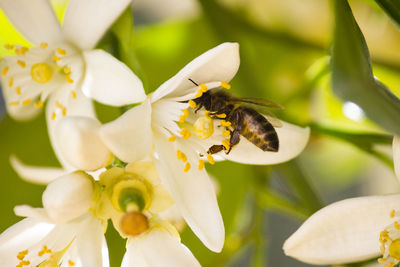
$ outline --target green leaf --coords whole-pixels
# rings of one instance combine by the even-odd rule
[[[375,0],[375,1],[385,12],[395,23],[399,28],[400,26],[400,3],[399,1],[389,0]]]
[[[377,124],[398,135],[400,134],[400,125],[397,120],[400,116],[400,100],[384,85],[374,78],[372,71],[368,49],[364,38],[353,16],[349,5],[346,0],[334,0],[336,26],[334,33],[334,39],[332,55],[332,84],[334,92],[340,97],[345,100],[351,101],[359,105],[365,112],[367,116]]]

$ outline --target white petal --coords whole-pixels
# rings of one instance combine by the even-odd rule
[[[393,148],[393,157],[394,169],[397,179],[400,180],[400,138],[396,136],[394,136],[393,139],[392,150]]]
[[[239,48],[238,43],[223,43],[216,47],[207,51],[189,63],[180,71],[174,76],[159,87],[152,95],[152,102],[156,101],[159,99],[168,95],[177,97],[182,92],[194,86],[194,85],[189,79],[191,79],[198,84],[219,81],[225,81],[229,82],[235,75],[240,65]]]
[[[103,143],[98,135],[101,123],[94,119],[86,117],[68,116],[61,119],[57,124],[55,133],[60,150],[66,160],[77,169],[88,171],[93,171],[108,165],[112,159],[112,154]]]
[[[63,175],[67,173],[64,169],[59,168],[47,167],[39,167],[27,165],[23,163],[15,156],[11,154],[10,158],[10,162],[12,166],[19,176],[26,181],[34,183],[43,184],[47,184],[49,183],[58,177]]]
[[[102,267],[103,260],[102,251],[104,235],[104,229],[100,221],[91,217],[86,220],[80,226],[81,231],[77,237],[77,246],[80,256],[82,262],[82,266],[95,266]]]
[[[199,262],[195,258],[192,253],[173,236],[172,236],[166,231],[159,229],[152,229],[150,232],[137,238],[133,238],[128,241],[126,253],[121,267],[147,267],[156,266],[163,267],[175,266],[177,267],[200,266]]]
[[[327,264],[337,264],[361,261],[378,256],[380,247],[379,238],[380,233],[385,227],[394,222],[394,219],[390,218],[391,210],[398,209],[400,201],[400,195],[389,195],[387,196],[379,196],[363,197],[344,200],[332,204],[322,209],[310,217],[284,244],[283,248],[286,254],[307,263],[324,265]]]
[[[38,115],[41,111],[42,109],[37,108],[34,106],[34,102],[31,103],[27,105],[11,106],[9,105],[9,101],[7,101],[7,97],[5,95],[5,90],[4,92],[4,96],[6,100],[6,104],[7,112],[13,119],[21,121],[26,121],[31,119]]]
[[[192,230],[211,251],[220,252],[223,246],[225,233],[222,218],[219,209],[213,185],[205,170],[200,171],[196,168],[198,163],[191,160],[196,157],[193,151],[184,151],[192,167],[189,172],[184,172],[184,168],[185,164],[179,161],[176,157],[176,152],[172,144],[159,138],[155,138],[155,145],[159,158],[156,158],[156,164],[162,184],[166,187],[184,218]]]
[[[67,222],[87,212],[92,205],[94,189],[93,180],[89,175],[81,171],[77,171],[58,178],[47,186],[42,196],[43,207],[45,208],[50,218],[56,222],[59,223]]]
[[[49,218],[47,213],[45,209],[43,208],[34,208],[28,205],[19,205],[14,207],[14,212],[17,216],[24,217],[29,217],[41,222],[52,223],[52,220]]]
[[[112,23],[119,17],[122,12],[129,4],[132,0],[70,0],[64,19],[63,31],[67,39],[82,49],[85,50],[93,48]]]
[[[59,23],[48,0],[0,0],[0,7],[5,13],[8,18],[20,33],[30,41],[35,44],[39,44],[43,42],[52,43],[58,42],[62,40],[62,36]]]
[[[283,126],[280,128],[275,128],[279,139],[279,152],[264,152],[259,148],[242,136],[240,138],[240,142],[232,148],[231,152],[227,155],[223,152],[218,154],[229,160],[247,164],[275,164],[284,162],[292,159],[300,154],[305,147],[308,141],[310,132],[309,128],[302,128],[282,121]]]
[[[63,117],[60,111],[57,107],[56,102],[62,103],[67,109],[67,116],[82,116],[86,117],[95,118],[94,109],[91,99],[84,96],[80,90],[76,90],[76,99],[72,99],[70,91],[61,88],[51,95],[47,104],[46,111],[46,117],[48,130],[51,143],[54,151],[57,157],[61,164],[66,170],[71,171],[76,169],[64,158],[63,154],[60,149],[60,145],[57,140],[55,131],[57,122]],[[53,121],[53,113],[56,113],[56,117]]]
[[[133,162],[142,159],[147,155],[148,155],[152,146],[151,115],[151,107],[149,101],[146,102],[129,110],[116,120],[104,125],[100,128],[100,137],[110,150],[120,159],[126,162]]]
[[[138,77],[123,63],[119,61],[103,50],[93,50],[84,53],[84,57],[86,64],[86,72],[82,87],[83,92],[88,96],[103,104],[117,106],[125,105],[143,101],[146,97],[142,83]]]

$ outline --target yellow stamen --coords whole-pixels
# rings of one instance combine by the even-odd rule
[[[4,45],[5,49],[10,50],[14,49],[14,45],[10,44],[6,44]]]
[[[227,130],[223,132],[222,131],[222,135],[225,137],[229,137],[231,133],[229,132],[231,131]]]
[[[390,218],[394,218],[395,214],[395,210],[392,210],[390,213]]]
[[[184,172],[188,172],[190,170],[191,166],[189,162],[188,161],[185,165]]]
[[[40,83],[45,83],[49,82],[52,78],[53,74],[53,70],[51,66],[49,64],[42,62],[44,63],[40,63],[34,64],[31,68],[31,76],[34,81]]]
[[[200,89],[202,93],[208,92],[207,91],[208,89],[206,85],[204,84],[200,84]]]
[[[231,126],[231,122],[223,120],[220,121],[220,122],[222,126],[227,127]]]
[[[9,68],[10,67],[7,66],[3,67],[2,71],[1,72],[1,73],[3,76],[7,75]]]
[[[180,132],[180,134],[181,134],[183,138],[187,139],[190,138],[191,134],[187,129],[183,128]]]
[[[203,160],[199,160],[199,163],[198,170],[203,170],[205,165]]]
[[[58,61],[62,59],[61,58],[55,55],[52,57],[53,62],[54,61]]]
[[[61,55],[66,55],[66,51],[65,50],[61,48],[57,48],[57,53]]]
[[[71,94],[73,98],[74,99],[78,98],[77,97],[76,91],[74,89],[73,91],[72,89]]]
[[[195,97],[197,98],[201,97],[203,93],[201,89],[199,89],[196,94]]]
[[[72,70],[68,67],[64,67],[64,69],[63,70],[65,74],[69,74],[71,71]]]
[[[72,260],[68,260],[68,263],[70,266],[74,266],[75,264]]]
[[[17,63],[20,67],[25,68],[26,67],[26,63],[25,62],[21,60],[17,60]]]
[[[69,83],[73,83],[74,82],[71,78],[69,74],[66,74],[65,77],[67,82]]]
[[[221,87],[222,87],[228,90],[231,89],[231,85],[225,81],[221,81]]]
[[[394,223],[394,227],[399,230],[400,230],[400,225],[397,221]]]
[[[68,109],[64,108],[62,110],[62,115],[65,116],[67,115],[67,110]]]
[[[196,105],[195,101],[191,100],[188,101],[190,107],[193,109],[196,108],[197,105]]]
[[[53,111],[51,119],[54,120],[56,119],[56,113],[54,112]]]
[[[210,111],[205,111],[204,114],[204,116],[209,117]]]
[[[183,115],[185,118],[189,116],[189,112],[188,109],[184,109],[183,111]]]
[[[167,141],[172,142],[176,140],[176,136],[173,135],[167,139],[169,140]]]
[[[386,246],[382,245],[381,244],[380,249],[381,254],[384,254],[385,252],[385,247]]]
[[[226,118],[227,115],[223,113],[224,114],[217,114],[216,117],[221,118]]]
[[[18,95],[21,95],[21,88],[20,87],[16,87],[15,90]]]
[[[176,151],[178,160],[181,160],[182,158],[182,152],[179,150]]]
[[[25,47],[19,47],[21,48],[16,48],[15,51],[16,54],[19,55],[25,55],[29,50],[29,48]]]
[[[227,139],[223,140],[222,139],[222,144],[225,148],[227,150],[231,149],[230,148],[230,141]]]
[[[181,159],[184,163],[185,162],[187,161],[187,157],[182,151],[181,155]]]
[[[22,261],[17,265],[15,266],[19,267],[26,266],[30,265],[30,261],[22,260],[24,261]]]
[[[25,106],[30,104],[32,100],[29,98],[25,100],[21,103]]]
[[[378,260],[378,263],[383,263],[387,261],[389,259],[385,258],[378,258],[377,262]]]
[[[179,122],[182,123],[184,123],[185,119],[184,115],[181,115],[179,118]]]
[[[38,256],[42,256],[46,253],[52,254],[50,253],[52,253],[51,249],[48,249],[46,245],[44,245],[42,250],[39,252],[38,251]]]
[[[44,49],[48,47],[48,44],[46,43],[41,43],[40,46],[41,49]]]
[[[13,80],[14,82],[13,77],[10,77],[9,80],[8,86],[11,87],[13,86]]]
[[[15,102],[10,102],[9,105],[12,106],[17,106],[21,103],[18,101],[13,101]]]
[[[43,105],[43,101],[36,101],[34,104],[35,107],[37,108],[41,108]]]
[[[30,251],[27,250],[23,250],[25,251],[20,251],[17,256],[18,259],[22,261],[28,253]]]
[[[215,165],[214,157],[213,159],[212,155],[208,154],[207,159],[209,163],[213,165],[214,163]]]

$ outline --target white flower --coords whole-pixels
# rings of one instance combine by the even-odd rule
[[[94,111],[90,98],[109,105],[123,105],[143,101],[145,96],[141,81],[123,64],[109,54],[101,50],[92,50],[107,29],[129,4],[130,0],[99,1],[89,0],[70,0],[61,27],[48,0],[34,0],[27,2],[23,0],[0,0],[0,7],[12,23],[22,35],[32,43],[33,47],[29,48],[16,45],[7,45],[8,48],[15,51],[15,55],[5,57],[0,64],[0,76],[7,109],[10,115],[17,119],[27,119],[37,114],[49,95],[46,112],[50,137],[56,153],[62,164],[68,166],[58,151],[58,144],[54,137],[54,123],[60,118],[66,115],[78,115],[94,117]]]
[[[229,88],[228,82],[235,76],[239,66],[239,47],[237,43],[224,43],[208,51],[191,62],[178,73],[159,87],[143,104],[128,111],[116,120],[101,127],[100,136],[109,149],[119,158],[126,162],[132,162],[149,155],[152,150],[161,180],[171,194],[179,210],[191,228],[207,247],[214,251],[221,251],[224,241],[224,228],[213,186],[204,168],[204,156],[213,164],[215,159],[206,153],[212,145],[226,144],[226,129],[218,126],[221,121],[213,120],[205,114],[204,110],[200,110],[196,113],[188,106],[195,107],[193,99],[197,97],[208,90],[224,87]],[[273,164],[289,160],[299,154],[303,149],[308,141],[309,129],[305,129],[283,122],[283,127],[276,129],[280,142],[279,152],[265,152],[244,138],[231,151],[228,155],[222,152],[218,154],[224,158],[238,162],[254,164]]]
[[[327,264],[340,264],[360,261],[383,255],[377,261],[387,266],[393,266],[400,261],[400,194],[393,195],[360,197],[356,198],[348,199],[334,203],[322,209],[314,214],[292,235],[285,242],[283,248],[286,254],[299,260],[307,263],[324,265]],[[400,139],[394,136],[393,145],[393,154],[395,170],[398,178],[400,178],[398,170],[400,165]]]

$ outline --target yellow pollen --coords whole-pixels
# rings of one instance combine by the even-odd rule
[[[9,105],[12,106],[18,106],[20,104],[19,101],[13,101],[15,102],[10,102]]]
[[[17,256],[18,259],[22,261],[28,253],[30,251],[27,250],[23,250],[25,251],[20,251]]]
[[[185,119],[184,115],[181,115],[179,119],[179,122],[182,123],[186,120]]]
[[[66,55],[66,50],[65,50],[61,48],[57,48],[57,53],[61,55]]]
[[[378,260],[378,263],[383,263],[387,261],[389,259],[385,258],[378,258],[377,262]]]
[[[55,104],[56,107],[60,109],[64,109],[64,107],[60,102],[56,101]]]
[[[20,67],[25,68],[26,67],[26,63],[25,62],[21,60],[17,60],[17,63]]]
[[[201,92],[204,93],[208,91],[206,90],[208,90],[206,85],[205,84],[201,84],[200,87]]]
[[[190,138],[191,134],[187,129],[183,128],[180,132],[180,133],[184,139],[186,139]]]
[[[13,80],[14,82],[13,77],[11,77],[9,78],[9,82],[8,86],[11,87],[13,86]]]
[[[68,264],[71,266],[74,266],[75,264],[76,263],[71,260],[68,260]]]
[[[201,97],[203,93],[201,89],[199,89],[196,94],[195,97],[197,98]]]
[[[76,91],[74,89],[73,91],[72,89],[71,94],[73,98],[74,99],[78,98],[77,97]]]
[[[21,88],[20,87],[16,87],[15,90],[18,95],[21,95]]]
[[[6,44],[4,45],[5,49],[10,50],[14,49],[14,45],[10,44]]]
[[[400,260],[400,239],[395,239],[389,246],[389,254],[391,258],[398,260]]]
[[[197,105],[196,105],[195,101],[191,100],[188,101],[190,107],[193,109],[196,108]]]
[[[220,121],[220,122],[222,126],[227,127],[231,126],[231,122],[223,120]]]
[[[62,110],[62,115],[65,116],[67,115],[67,110],[68,109],[64,108]]]
[[[221,118],[226,118],[227,115],[224,113],[222,114],[217,114],[216,117]]]
[[[222,87],[228,90],[231,89],[231,85],[225,81],[221,81],[221,87]]]
[[[213,159],[212,155],[208,154],[207,159],[209,163],[213,165],[214,163],[215,165],[214,157]]]
[[[16,48],[15,51],[16,54],[19,55],[25,55],[29,50],[29,48],[25,47],[19,47],[21,48]]]
[[[173,135],[167,139],[169,140],[167,141],[172,142],[176,140],[176,136]]]
[[[38,251],[38,256],[42,256],[46,253],[52,254],[50,253],[52,253],[51,249],[48,249],[46,245],[44,245],[42,250],[39,252]]]
[[[188,109],[184,109],[183,111],[183,115],[185,118],[189,116],[189,112]]]
[[[229,139],[224,139],[226,140],[222,140],[222,144],[225,148],[227,150],[231,149],[230,148],[230,143]]]
[[[53,74],[53,70],[49,64],[42,62],[44,63],[40,63],[34,64],[31,68],[31,73],[30,73],[33,80],[38,83],[44,83],[42,84],[49,82],[52,78]]]
[[[3,67],[2,71],[1,72],[1,73],[3,76],[7,75],[9,68],[10,67],[7,66]]]
[[[26,266],[30,265],[30,261],[26,261],[25,260],[21,261],[18,265],[15,266],[19,267]]]
[[[214,127],[213,120],[209,117],[204,116],[197,119],[194,124],[194,131],[196,136],[201,139],[206,139],[211,136],[214,132]]]
[[[71,71],[72,70],[68,67],[64,67],[64,69],[63,70],[65,74],[69,74]]]
[[[51,119],[54,120],[56,119],[56,113],[54,112],[53,111]]]
[[[29,98],[25,100],[22,102],[23,103],[21,104],[25,106],[30,104],[32,100]]]
[[[198,170],[203,170],[205,165],[203,160],[199,160],[199,163]]]
[[[394,227],[399,230],[400,230],[400,225],[397,221],[394,223]]]
[[[48,46],[48,44],[46,43],[41,43],[40,46],[41,49],[46,49]]]
[[[231,131],[227,130],[223,132],[222,131],[222,135],[225,137],[229,137],[231,133],[229,132]]]
[[[43,105],[43,101],[36,101],[34,104],[35,107],[37,108],[41,108]]]
[[[65,77],[67,82],[69,83],[73,83],[74,82],[71,78],[69,74],[66,74]]]
[[[188,161],[185,165],[184,172],[188,172],[190,170],[191,166],[189,162]]]
[[[187,161],[187,157],[182,151],[181,155],[181,159],[184,163],[185,162]]]
[[[182,152],[179,150],[176,151],[178,160],[182,159]]]
[[[55,55],[52,57],[53,62],[54,61],[58,61],[62,59],[61,58]]]
[[[390,213],[390,218],[394,218],[395,214],[395,210],[392,210]]]

